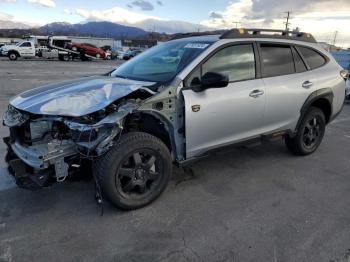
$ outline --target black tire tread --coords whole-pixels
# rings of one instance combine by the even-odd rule
[[[322,117],[325,125],[326,122],[324,113],[320,108],[316,107],[311,107],[308,111],[304,116],[301,123],[300,122],[299,128],[297,131],[297,135],[293,137],[286,137],[285,142],[286,145],[289,151],[295,155],[299,156],[303,156],[308,155],[314,152],[315,151],[309,152],[305,152],[302,148],[300,142],[299,144],[300,132],[301,132],[300,128],[302,127],[305,120],[309,115],[315,113],[320,114]]]
[[[118,207],[124,210],[131,210],[145,206],[150,203],[141,206],[133,207],[127,206],[122,203],[116,199],[112,199],[109,190],[111,185],[105,184],[105,178],[104,180],[106,174],[105,169],[110,169],[115,162],[115,155],[119,153],[119,151],[123,151],[123,148],[133,146],[135,143],[139,146],[146,146],[152,144],[156,145],[161,148],[163,154],[166,154],[166,158],[168,158],[171,162],[171,156],[169,150],[163,142],[158,138],[147,133],[141,132],[132,132],[122,135],[121,137],[112,149],[107,152],[104,156],[95,161],[93,168],[93,172],[95,173],[95,176],[102,188],[103,194],[108,197],[106,198]],[[160,195],[165,188],[158,194]],[[172,166],[172,163],[169,164]]]

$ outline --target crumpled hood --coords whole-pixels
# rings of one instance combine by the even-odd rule
[[[119,99],[139,89],[144,89],[153,94],[155,93],[146,87],[156,84],[152,82],[144,82],[118,78],[107,76],[98,76],[94,77],[89,77],[76,80],[68,81],[62,83],[49,85],[33,89],[20,94],[10,100],[10,104],[16,108],[25,111],[35,114],[54,115],[78,117],[92,113],[102,109]]]

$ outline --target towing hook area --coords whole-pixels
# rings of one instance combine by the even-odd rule
[[[48,187],[52,184],[50,181],[50,176],[48,172],[42,172],[35,174],[29,174],[27,171],[27,166],[22,160],[18,159],[14,159],[9,161],[9,171],[13,176],[15,179],[17,186],[24,189],[34,190],[38,190],[44,187]]]

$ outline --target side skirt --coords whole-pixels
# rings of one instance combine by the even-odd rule
[[[257,143],[262,144],[271,141],[282,139],[287,136],[292,136],[292,132],[289,130],[282,130],[284,131],[280,131],[269,134],[264,135],[243,141],[218,148],[213,149],[201,155],[187,159],[183,161],[179,161],[175,164],[179,167],[185,167],[204,158],[211,156],[218,152],[249,145],[255,144]]]

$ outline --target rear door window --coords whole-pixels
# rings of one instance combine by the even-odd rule
[[[292,51],[291,47],[288,45],[264,44],[260,44],[261,55],[262,63],[262,73],[263,77],[269,77],[285,75],[291,74],[295,73],[295,69]]]
[[[314,69],[320,67],[326,63],[326,59],[320,54],[316,51],[312,49],[305,47],[298,46],[297,48],[301,53],[305,61],[311,69]]]

